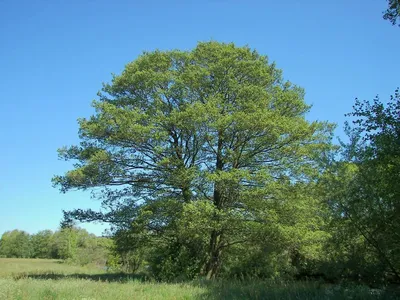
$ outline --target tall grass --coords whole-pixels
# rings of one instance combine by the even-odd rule
[[[33,259],[11,258],[0,258],[0,278],[13,277],[18,274],[25,273],[31,273],[42,274],[51,273],[64,274],[64,275],[77,273],[80,274],[100,274],[105,273],[105,270],[99,267],[93,266],[85,266],[85,267],[69,265],[60,260],[42,259]]]
[[[161,283],[146,281],[124,274],[107,273],[106,271],[94,266],[88,267],[79,267],[67,265],[58,261],[50,260],[0,259],[0,299],[31,299],[35,300],[66,299],[110,299],[114,300],[123,299],[213,299],[217,300],[226,299],[371,299],[399,299],[394,292],[370,289],[364,286],[347,286],[319,284],[314,282],[283,282],[279,283],[270,281],[210,281],[202,280],[180,283]]]

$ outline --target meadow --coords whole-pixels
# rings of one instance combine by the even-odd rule
[[[399,299],[394,291],[383,290],[354,285],[350,286],[331,285],[315,282],[295,282],[249,281],[245,282],[233,281],[214,281],[198,280],[189,282],[163,283],[148,280],[144,280],[139,277],[121,273],[111,273],[95,266],[82,267],[69,265],[57,260],[35,259],[20,259],[0,258],[0,299],[35,299],[39,300],[68,299],[110,299],[114,300],[123,299],[254,299]]]

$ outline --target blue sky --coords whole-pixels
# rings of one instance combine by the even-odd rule
[[[235,43],[240,46],[247,45],[266,55],[283,70],[285,79],[305,88],[307,102],[314,105],[308,119],[328,120],[338,124],[337,135],[342,135],[344,114],[350,111],[355,98],[371,99],[378,94],[385,100],[400,85],[398,74],[399,67],[400,29],[383,20],[382,13],[386,5],[386,0],[354,0],[322,1],[318,0],[258,1],[253,0],[161,1],[41,0],[30,1],[0,0],[0,161],[2,169],[0,176],[0,233],[16,228],[33,233],[45,229],[57,229],[64,209],[81,208],[99,208],[99,203],[91,199],[88,193],[74,192],[63,194],[51,186],[51,177],[69,170],[69,163],[58,160],[56,151],[60,146],[79,143],[76,118],[90,116],[93,111],[90,105],[102,83],[110,81],[111,73],[120,73],[125,64],[133,60],[143,51],[158,49],[191,49],[200,41],[212,40]],[[84,225],[89,231],[100,234],[104,226]]]

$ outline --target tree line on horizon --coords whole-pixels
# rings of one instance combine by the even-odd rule
[[[104,237],[99,237],[89,233],[84,229],[76,227],[63,228],[54,232],[50,230],[42,230],[35,234],[30,234],[24,231],[15,229],[11,231],[7,231],[2,234],[0,241],[0,257],[11,258],[31,258],[54,259],[59,259],[81,265],[85,265],[91,263],[99,265],[105,265],[110,252],[112,241]]]

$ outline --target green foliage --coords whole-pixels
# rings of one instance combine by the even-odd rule
[[[67,227],[55,232],[48,230],[44,230],[32,235],[22,231],[16,230],[5,232],[0,241],[0,256],[5,257],[30,258],[45,258],[62,259],[73,264],[81,265],[94,264],[101,266],[105,266],[111,247],[113,243],[111,239],[99,237],[89,233],[83,229],[75,227]]]
[[[61,176],[55,176],[52,182],[64,192],[74,189],[93,189],[103,208],[100,212],[79,209],[65,213],[65,224],[78,221],[100,221],[112,223],[113,242],[107,263],[110,268],[132,272],[141,271],[157,279],[167,281],[201,277],[297,279],[306,278],[320,278],[330,281],[359,280],[378,285],[400,280],[400,213],[399,209],[400,139],[400,96],[398,90],[386,106],[377,99],[372,103],[357,101],[350,116],[354,118],[353,127],[347,124],[346,129],[350,142],[342,145],[343,154],[339,156],[331,142],[333,125],[326,122],[309,122],[305,117],[310,108],[304,101],[304,90],[282,79],[282,73],[267,58],[248,48],[214,42],[198,43],[192,51],[158,51],[145,53],[125,67],[124,71],[103,87],[98,100],[93,102],[95,114],[89,118],[79,120],[81,144],[77,146],[65,147],[59,150],[60,158],[75,161],[74,169]],[[59,232],[59,240],[55,239],[59,256],[71,260],[85,258],[94,246],[88,236],[70,228]]]
[[[71,260],[75,257],[77,248],[78,246],[78,237],[77,230],[74,228],[64,228],[54,234],[53,240],[53,244],[54,246],[57,250],[57,257],[58,257],[65,260],[67,259],[71,259]]]
[[[392,25],[396,25],[397,22],[400,17],[400,1],[398,0],[387,0],[388,4],[388,8],[384,13],[383,17],[385,20],[389,20],[392,24]]]
[[[145,256],[141,248],[137,248],[135,252],[129,248],[123,248],[122,234],[119,236],[120,242],[116,244],[113,240],[107,239],[107,245],[104,245],[108,252],[106,263],[108,270],[113,271],[121,271],[129,273],[134,273],[138,271],[141,266],[142,268],[144,258]]]
[[[356,101],[353,112],[349,115],[354,118],[352,128],[348,123],[346,130],[349,137],[349,144],[343,144],[344,152],[343,160],[333,165],[331,170],[325,176],[326,181],[323,185],[328,201],[332,218],[331,222],[333,237],[330,247],[331,261],[337,266],[342,265],[341,275],[349,276],[374,283],[380,283],[388,280],[400,282],[400,237],[398,233],[400,229],[400,191],[398,182],[400,181],[400,95],[398,89],[385,106],[377,97],[372,103],[365,101]]]
[[[29,234],[24,231],[15,230],[9,231],[4,233],[1,238],[0,243],[0,255],[6,257],[10,257],[27,258],[31,256],[31,243]]]
[[[50,230],[43,230],[31,236],[31,243],[33,254],[32,252],[32,257],[37,258],[48,258],[52,257],[52,244],[53,232]]]
[[[103,211],[79,210],[64,213],[66,221],[77,219],[81,221],[104,221],[113,223],[116,243],[122,256],[133,251],[141,258],[142,253],[148,253],[142,258],[158,278],[170,278],[182,275],[191,278],[201,275],[214,277],[218,275],[230,249],[235,245],[244,244],[250,247],[264,247],[263,234],[271,238],[268,244],[292,247],[290,251],[304,253],[305,259],[315,259],[319,246],[313,246],[311,242],[325,239],[321,221],[311,215],[311,224],[302,222],[318,209],[318,203],[310,196],[304,197],[298,190],[311,190],[323,167],[322,162],[331,149],[330,141],[333,125],[326,122],[310,122],[304,117],[310,108],[304,101],[304,90],[282,79],[282,72],[264,56],[249,48],[214,42],[199,43],[192,51],[157,51],[145,53],[127,65],[121,75],[115,76],[110,84],[105,84],[99,95],[100,100],[92,102],[96,113],[88,119],[79,119],[81,145],[61,148],[58,153],[62,159],[75,161],[75,168],[62,176],[55,176],[52,182],[64,192],[73,189],[104,188],[95,194],[102,200]]]

